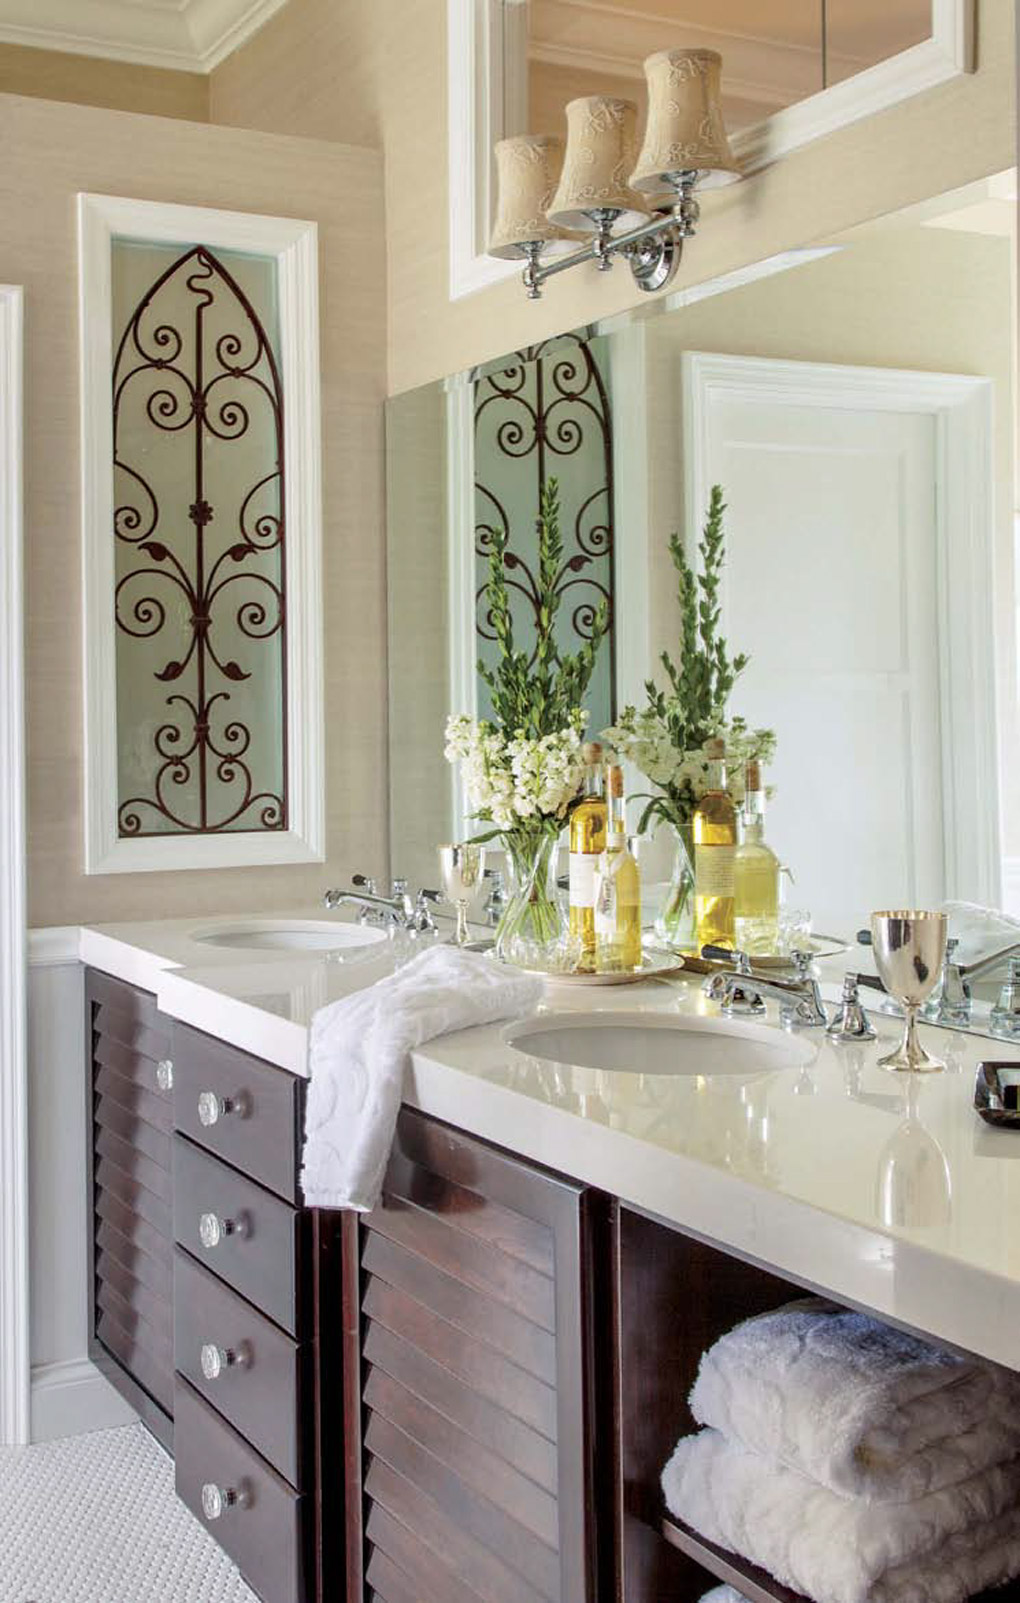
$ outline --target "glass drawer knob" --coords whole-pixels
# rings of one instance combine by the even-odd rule
[[[202,1091],[198,1099],[198,1114],[200,1122],[204,1127],[211,1127],[217,1124],[222,1115],[229,1111],[229,1105],[212,1091]]]
[[[156,1081],[158,1089],[165,1094],[173,1089],[173,1062],[169,1058],[158,1061],[156,1068]]]
[[[200,1362],[203,1375],[206,1379],[211,1381],[219,1378],[226,1369],[235,1366],[242,1368],[249,1362],[250,1350],[248,1343],[242,1342],[237,1349],[223,1348],[214,1343],[203,1343],[200,1352]]]
[[[202,1485],[201,1497],[203,1514],[207,1520],[212,1521],[219,1519],[230,1508],[238,1503],[238,1492],[232,1488],[222,1488],[213,1483],[206,1483]]]
[[[218,1378],[224,1369],[233,1362],[234,1354],[228,1350],[211,1343],[202,1344],[200,1355],[200,1360],[203,1376],[210,1381]]]

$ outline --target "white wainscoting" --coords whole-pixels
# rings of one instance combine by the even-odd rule
[[[136,1417],[88,1358],[88,1201],[86,1183],[87,1101],[83,984],[78,927],[31,931],[28,956],[29,1222],[31,1393],[31,1440],[40,1441],[126,1423]]]

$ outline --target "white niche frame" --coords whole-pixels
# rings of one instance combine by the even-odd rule
[[[493,147],[497,140],[525,131],[527,96],[527,0],[447,0],[448,55],[449,295],[452,302],[519,273],[522,264],[485,255],[494,190]],[[744,176],[749,175],[820,138],[974,69],[975,0],[931,0],[932,32],[928,39],[776,113],[733,137],[731,144]],[[691,42],[725,50],[726,39],[711,29],[691,29]]]
[[[85,871],[88,875],[322,862],[325,855],[325,780],[323,686],[322,541],[317,231],[315,222],[82,193],[78,195],[83,551],[84,763]],[[118,831],[114,497],[113,487],[111,250],[115,238],[250,252],[276,261],[284,419],[287,643],[287,787],[289,827],[285,830],[120,837]]]

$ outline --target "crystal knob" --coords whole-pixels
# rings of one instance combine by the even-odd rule
[[[239,1499],[237,1491],[233,1488],[222,1488],[213,1483],[206,1483],[202,1485],[201,1497],[203,1514],[207,1520],[212,1521],[219,1519],[230,1508],[236,1505]]]
[[[158,1061],[156,1068],[156,1083],[159,1090],[164,1093],[169,1092],[173,1089],[173,1062],[169,1058]]]
[[[203,1375],[208,1381],[217,1380],[226,1369],[235,1366],[242,1368],[249,1362],[250,1350],[247,1343],[242,1343],[237,1349],[223,1348],[214,1343],[207,1343],[202,1345],[200,1352],[200,1363]]]
[[[222,1219],[213,1212],[203,1212],[199,1219],[199,1238],[204,1247],[211,1250],[219,1245],[224,1238],[234,1235],[243,1236],[245,1232],[245,1223],[243,1219]]]
[[[218,1123],[219,1119],[229,1111],[229,1104],[211,1091],[202,1091],[198,1099],[198,1114],[200,1122],[204,1127],[211,1127]]]

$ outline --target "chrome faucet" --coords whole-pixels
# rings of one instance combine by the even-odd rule
[[[753,973],[747,954],[738,952],[732,954],[736,967],[713,974],[704,984],[705,995],[721,1003],[722,1011],[728,1015],[759,1016],[765,1012],[765,999],[778,1001],[780,1024],[787,1029],[825,1027],[828,1021],[817,982],[811,974],[812,954],[798,951],[791,954],[796,975],[792,979],[764,978]]]
[[[430,908],[442,899],[439,892],[422,889],[412,900],[406,880],[394,879],[390,897],[383,897],[376,892],[374,882],[359,874],[351,877],[356,890],[330,889],[324,893],[323,904],[328,911],[348,906],[360,908],[360,921],[393,931],[402,930],[414,936],[436,933],[437,927]]]

